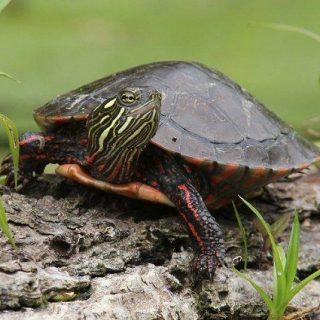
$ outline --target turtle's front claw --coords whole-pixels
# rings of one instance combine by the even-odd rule
[[[0,175],[6,175],[11,171],[13,170],[13,164],[12,157],[11,155],[7,155],[3,160],[1,164],[0,171]]]
[[[11,172],[7,174],[6,177],[5,181],[5,185],[11,188],[14,188],[15,187],[14,180],[14,176],[13,172]]]
[[[11,155],[7,155],[4,159],[1,164],[0,171],[0,176],[6,176],[5,183],[6,186],[13,187],[14,185],[14,176],[13,163]]]
[[[22,175],[18,175],[18,179],[16,189],[15,186],[14,171],[10,171],[6,176],[5,183],[5,185],[11,188],[15,188],[17,192],[21,190],[30,183],[33,179],[32,177]]]
[[[9,155],[4,158],[4,159],[1,164],[0,171],[0,176],[6,176],[5,181],[5,185],[11,188],[15,188],[14,169],[12,158],[12,157],[13,156]],[[25,175],[20,172],[19,172],[16,190],[19,191],[24,187],[29,184],[32,179],[32,177],[28,175]]]
[[[212,280],[215,273],[215,271],[218,265],[223,265],[224,263],[224,259],[223,255],[218,255],[214,252],[201,252],[200,254],[196,255],[191,264],[191,268],[195,278],[197,282],[202,280],[206,280],[207,279]]]

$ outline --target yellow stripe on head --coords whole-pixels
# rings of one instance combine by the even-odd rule
[[[116,98],[113,99],[109,101],[109,102],[105,104],[103,108],[106,109],[113,106],[116,100]]]

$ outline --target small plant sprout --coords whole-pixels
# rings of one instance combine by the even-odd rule
[[[14,238],[8,224],[4,206],[4,205],[2,200],[0,196],[0,226],[2,231],[6,236],[9,242],[14,249],[16,249],[16,246]]]
[[[10,151],[12,155],[14,170],[14,176],[15,188],[17,188],[18,171],[19,163],[19,135],[18,130],[14,122],[7,117],[2,114],[0,114],[0,124],[4,127],[9,143]]]
[[[234,202],[232,201],[233,208],[236,216],[237,221],[240,231],[241,237],[243,242],[244,250],[244,255],[243,259],[244,263],[244,271],[248,270],[247,269],[248,257],[248,251],[247,238],[246,231],[242,223],[241,218],[238,211],[236,206]]]
[[[0,124],[4,127],[8,137],[9,145],[12,156],[14,167],[14,173],[15,187],[17,187],[18,174],[19,158],[19,136],[18,131],[14,123],[8,118],[0,113]],[[4,205],[0,196],[0,227],[1,229],[8,239],[9,243],[11,244],[14,249],[16,249],[16,245],[12,234],[8,224],[7,217],[5,211]],[[0,176],[0,183],[4,179]]]
[[[243,273],[234,268],[233,271],[239,276],[251,284],[253,288],[257,291],[268,307],[269,313],[268,319],[273,320],[278,320],[283,319],[285,311],[289,303],[294,297],[298,293],[311,281],[320,276],[320,269],[307,277],[299,283],[294,283],[294,279],[296,278],[299,252],[299,241],[300,229],[298,215],[295,211],[292,228],[288,244],[287,251],[285,252],[282,246],[276,243],[275,239],[271,231],[271,227],[264,219],[259,211],[244,199],[240,197],[245,204],[258,218],[268,236],[271,245],[273,260],[273,287],[272,294],[270,297],[267,292],[253,280]]]
[[[269,225],[270,229],[271,232],[274,238],[274,239],[278,239],[283,233],[284,231],[289,225],[292,215],[291,213],[288,213],[281,215],[273,224]],[[263,239],[263,242],[262,253],[266,253],[270,248],[271,245],[270,240],[266,231],[265,230],[263,225],[258,218],[256,218],[252,221],[254,225],[261,234]]]
[[[8,118],[0,113],[0,124],[4,127],[9,141],[9,145],[13,160],[14,170],[14,175],[15,187],[17,187],[18,174],[19,156],[19,136],[18,131],[14,123]],[[16,245],[12,234],[8,224],[4,206],[4,205],[2,200],[0,196],[0,227],[1,229],[8,239],[13,248],[16,249]],[[0,12],[9,4],[11,0],[0,0]],[[8,78],[16,81],[18,81],[8,74],[0,71],[0,76]],[[3,177],[0,177],[0,183],[3,182]]]

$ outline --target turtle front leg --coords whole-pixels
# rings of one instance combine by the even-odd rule
[[[152,148],[141,157],[139,168],[136,174],[136,178],[146,184],[150,185],[164,193],[175,205],[180,215],[187,226],[190,233],[197,247],[197,251],[191,266],[193,272],[196,276],[197,280],[212,278],[217,266],[223,263],[225,252],[222,232],[218,223],[210,213],[207,208],[199,192],[195,187],[196,184],[193,178],[185,168],[185,164],[182,160],[156,148]]]
[[[197,253],[192,263],[191,267],[194,274],[201,279],[212,278],[217,266],[223,264],[225,253],[223,237],[219,224],[217,222],[208,210],[202,198],[193,185],[186,181],[181,183],[181,180],[172,191],[167,194],[173,203],[175,203],[180,215],[186,224],[192,237],[197,245],[199,251]]]
[[[52,137],[48,136],[41,133],[35,133],[27,132],[20,136],[19,143],[20,150],[19,169],[19,174],[18,189],[20,189],[28,184],[29,182],[42,173],[47,163],[46,156],[41,152],[44,148],[46,141]],[[14,178],[13,161],[11,155],[7,155],[4,159],[1,164],[0,171],[0,175],[6,175],[6,185],[13,187],[14,185]]]
[[[27,132],[20,136],[20,142],[19,140],[20,150],[19,174],[18,189],[21,189],[27,185],[33,180],[43,173],[45,166],[50,163],[78,163],[82,165],[85,163],[86,145],[86,140],[83,146],[81,144],[81,139],[78,137],[72,139],[57,133],[39,133]],[[13,164],[11,154],[2,161],[0,169],[0,175],[6,175],[6,185],[13,187],[14,183]]]

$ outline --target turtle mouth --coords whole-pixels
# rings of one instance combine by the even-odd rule
[[[129,110],[128,115],[131,116],[135,116],[143,114],[145,114],[150,111],[154,109],[160,110],[161,104],[161,95],[159,92],[155,91],[150,94],[150,99],[145,103],[136,108],[132,109]]]

